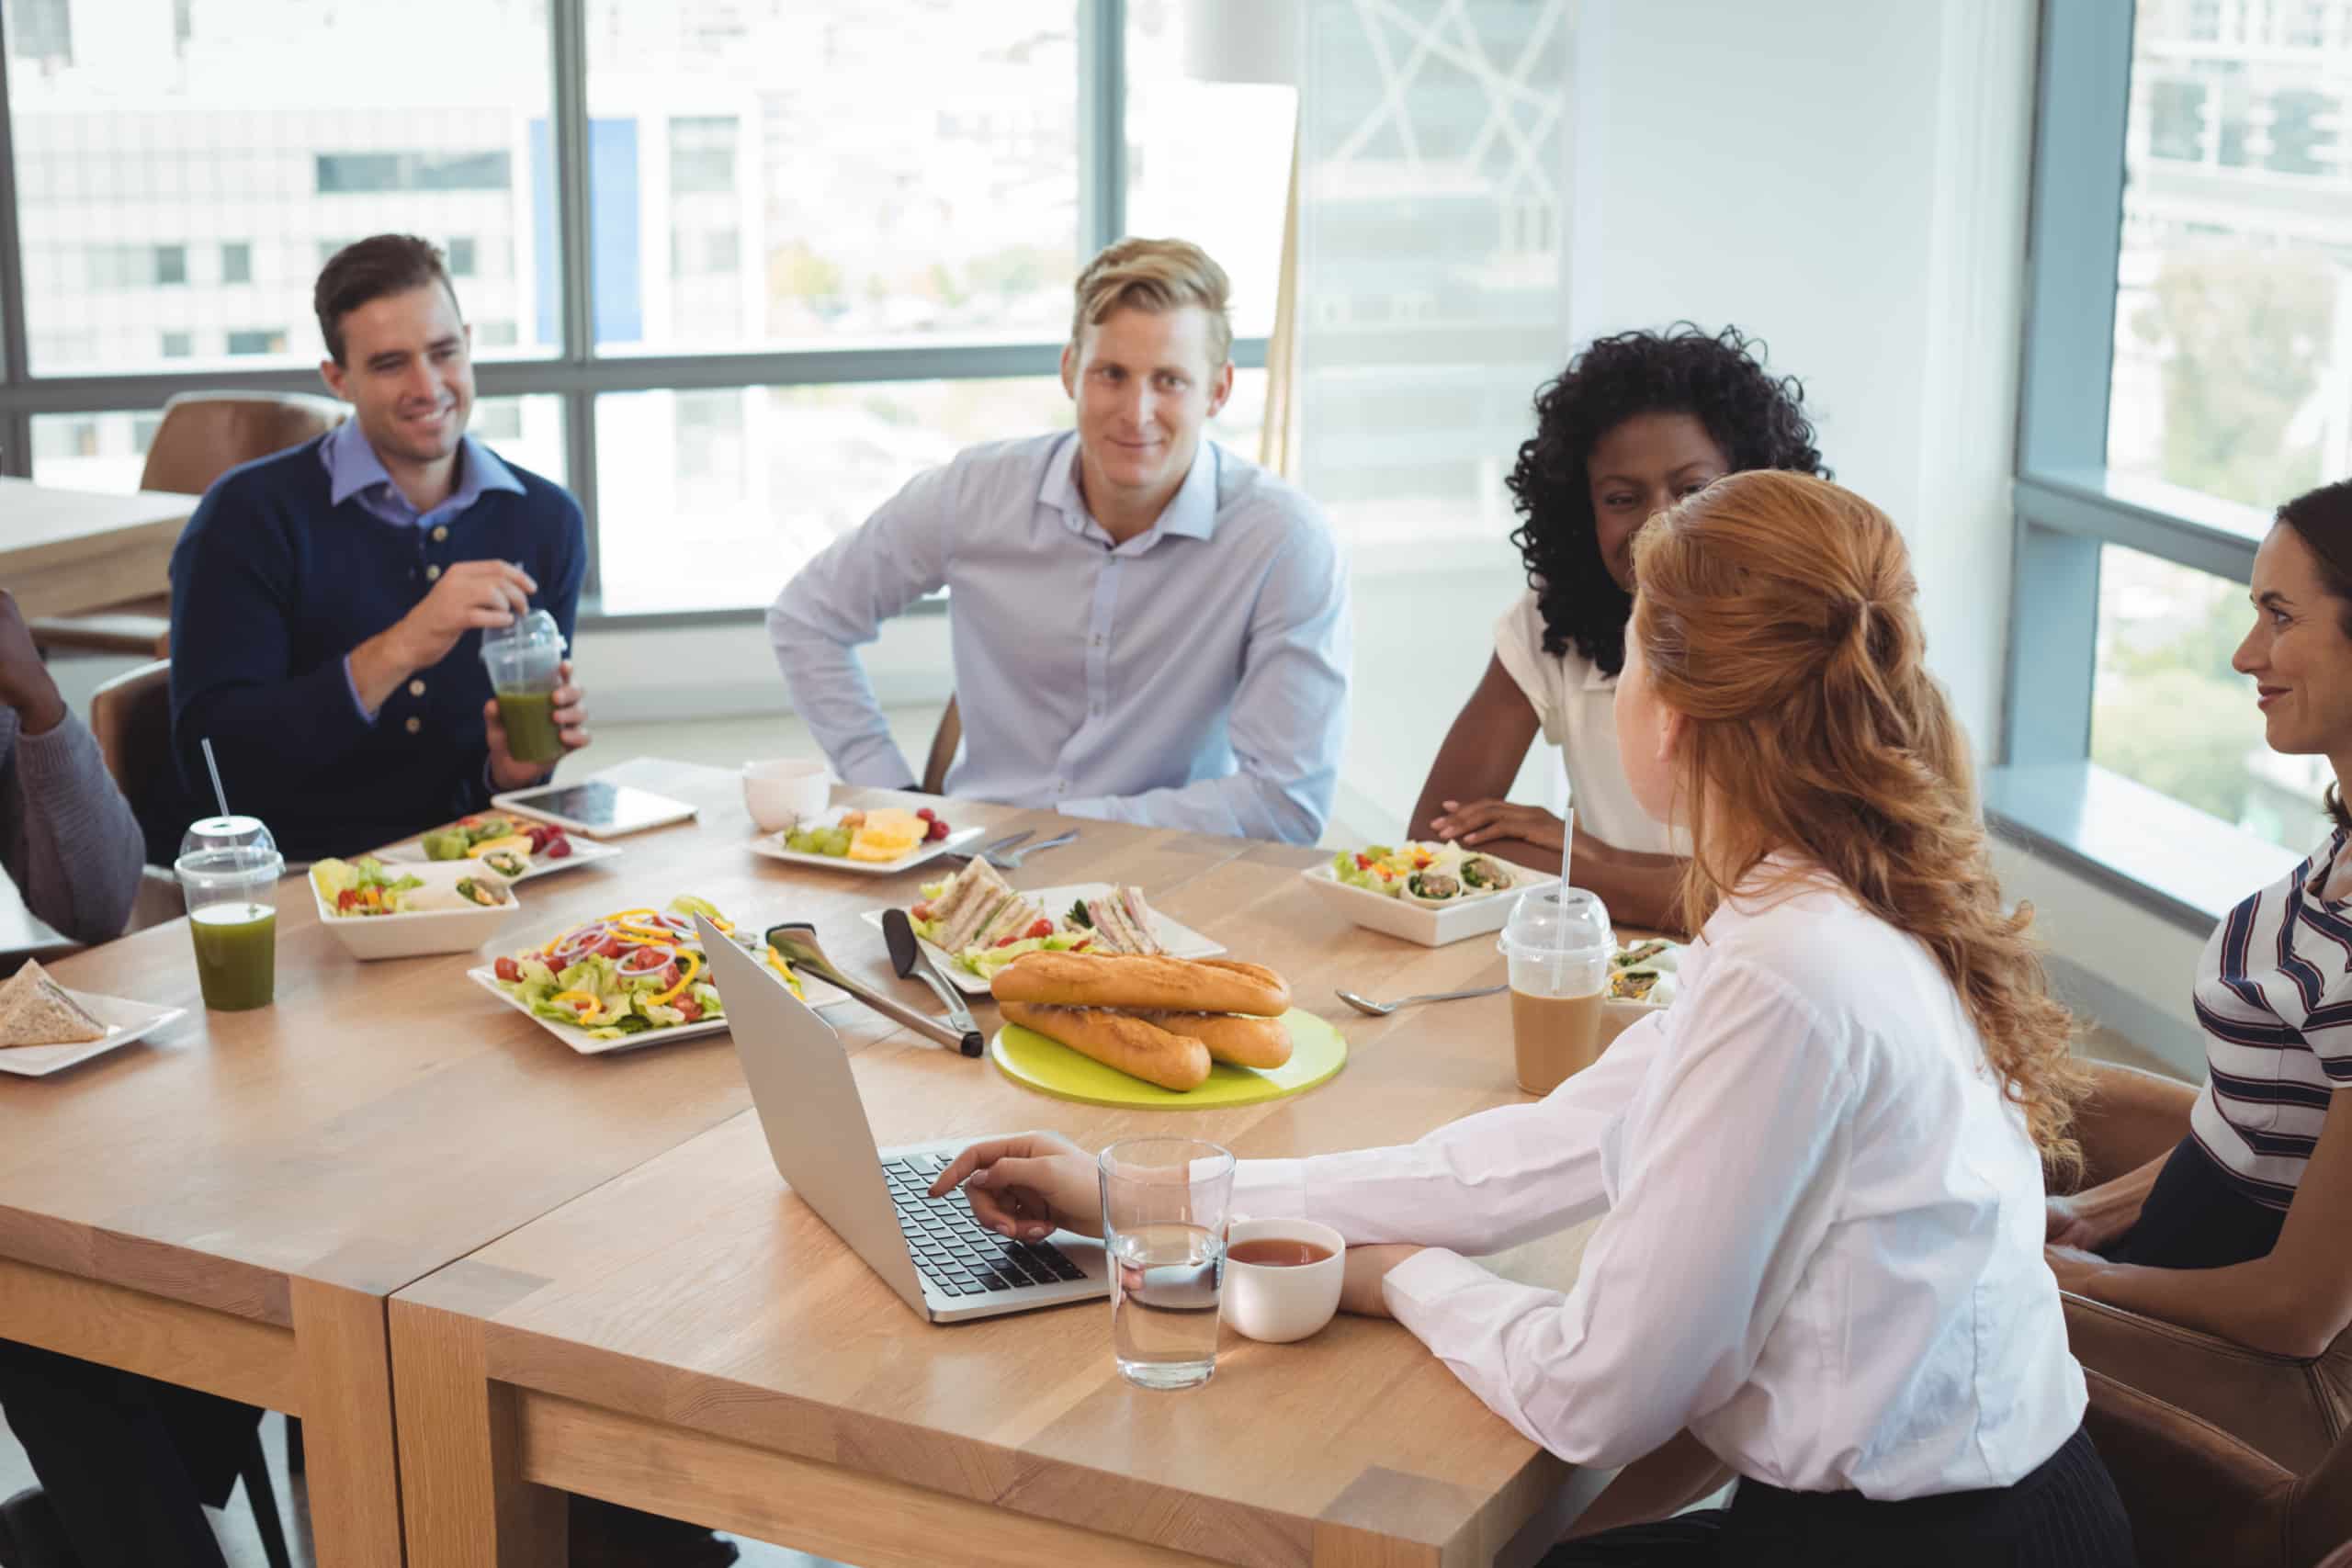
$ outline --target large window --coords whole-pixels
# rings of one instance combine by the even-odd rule
[[[1053,428],[1069,417],[1055,373],[1080,261],[1121,232],[1181,233],[1207,244],[1235,276],[1241,386],[1217,433],[1255,457],[1288,186],[1295,89],[1190,75],[1181,0],[437,0],[312,7],[293,29],[276,6],[233,1],[124,9],[107,0],[13,0],[0,8],[17,254],[0,266],[0,470],[109,489],[134,485],[160,404],[176,389],[313,389],[322,346],[309,296],[320,263],[355,237],[394,229],[442,245],[474,338],[481,393],[473,433],[579,494],[595,536],[594,601],[605,614],[740,612],[768,602],[795,567],[917,471],[967,442]]]
[[[2045,0],[2032,256],[2018,475],[2018,558],[2006,751],[2013,769],[2101,768],[2276,844],[2302,849],[2317,835],[2324,764],[2268,750],[2250,683],[2229,661],[2253,619],[2244,585],[2276,505],[2315,484],[2352,475],[2352,0]]]

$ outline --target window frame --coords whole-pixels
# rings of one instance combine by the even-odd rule
[[[482,398],[552,394],[561,403],[568,486],[588,519],[589,571],[581,616],[582,624],[648,626],[757,622],[757,608],[605,615],[601,607],[600,515],[596,494],[596,398],[606,393],[1057,375],[1063,344],[1040,340],[641,355],[596,354],[588,185],[587,0],[548,0],[548,60],[557,229],[560,344],[553,356],[476,363],[477,389]],[[9,175],[0,197],[0,474],[30,477],[32,418],[37,414],[153,410],[184,389],[319,392],[316,371],[301,367],[34,376],[29,371],[6,51],[0,47],[0,170]],[[1081,260],[1125,233],[1126,0],[1078,0],[1077,111],[1080,158],[1079,243]],[[1231,355],[1238,368],[1263,368],[1268,339],[1237,338]]]
[[[2301,857],[2111,773],[2089,761],[2103,547],[2111,544],[2245,585],[2268,517],[2263,511],[2169,485],[2117,478],[2106,468],[2136,0],[2042,0],[2013,491],[2014,544],[1999,763],[1986,774],[1986,812],[1996,830],[2188,930],[2207,931],[2236,897]],[[2093,818],[2127,795],[2134,831],[2119,836]],[[2226,899],[2209,873],[2216,858],[2238,869]]]

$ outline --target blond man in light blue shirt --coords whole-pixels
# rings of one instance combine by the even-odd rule
[[[1082,271],[1061,378],[1076,406],[1077,430],[975,447],[922,476],[797,573],[767,614],[769,636],[794,701],[842,778],[854,784],[910,788],[916,777],[893,739],[854,650],[918,598],[946,587],[963,740],[945,784],[951,794],[1197,832],[1313,843],[1331,809],[1344,731],[1351,637],[1345,561],[1321,511],[1301,492],[1204,436],[1233,387],[1226,274],[1188,242],[1129,240],[1109,246]]]

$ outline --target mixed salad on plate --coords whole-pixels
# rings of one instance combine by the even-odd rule
[[[910,811],[889,807],[866,810],[833,808],[797,823],[775,836],[783,848],[797,853],[884,864],[903,858],[925,843],[948,838],[951,826],[928,807]]]
[[[1334,876],[1344,885],[1424,907],[1446,907],[1490,896],[1519,885],[1520,874],[1510,863],[1492,856],[1470,852],[1456,843],[1408,842],[1397,848],[1376,844],[1356,852],[1340,851],[1333,859]]]
[[[595,1039],[610,1039],[724,1017],[719,991],[704,977],[707,958],[692,917],[703,914],[747,952],[760,953],[762,945],[752,934],[739,934],[714,906],[697,897],[682,895],[662,910],[628,908],[572,928],[541,946],[496,959],[492,973],[501,989],[542,1019],[583,1028]],[[797,996],[806,1000],[804,984],[771,945],[763,956]]]
[[[948,954],[959,968],[986,979],[1023,954],[1034,952],[1084,952],[1156,954],[1165,951],[1153,933],[1153,916],[1139,887],[1121,886],[1100,897],[1078,900],[1057,916],[1014,890],[986,860],[976,858],[953,878],[922,886],[922,898],[908,910],[916,935]]]
[[[427,861],[480,860],[489,869],[510,879],[526,874],[535,854],[552,861],[570,857],[573,849],[563,829],[522,818],[492,814],[476,814],[422,835],[419,841]]]
[[[422,912],[413,896],[427,885],[415,875],[392,872],[372,857],[361,857],[350,862],[331,858],[315,863],[310,874],[322,901],[337,919]],[[503,882],[493,876],[458,878],[453,891],[465,903],[492,908],[503,907],[512,901]]]

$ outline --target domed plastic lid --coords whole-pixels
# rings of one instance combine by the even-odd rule
[[[1586,957],[1613,953],[1616,943],[1610,916],[1602,901],[1589,891],[1570,887],[1564,890],[1556,881],[1529,889],[1519,897],[1498,944],[1506,956],[1531,956],[1552,953]]]
[[[266,853],[277,853],[277,846],[268,829],[258,818],[241,815],[209,817],[191,824],[180,844],[180,856],[225,850],[250,850]]]
[[[482,645],[485,654],[494,649],[502,653],[518,653],[529,650],[551,649],[561,651],[566,641],[555,618],[545,608],[532,611],[506,626],[487,628],[482,635]]]

